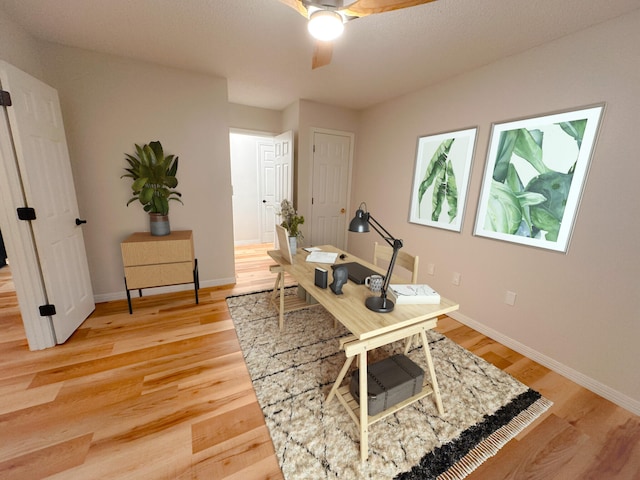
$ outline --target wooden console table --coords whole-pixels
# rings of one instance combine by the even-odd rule
[[[194,253],[193,238],[192,231],[187,231],[172,231],[169,235],[161,236],[153,236],[148,232],[137,232],[132,234],[121,243],[121,248],[124,267],[124,278],[129,310],[132,315],[132,308],[130,290],[137,289],[142,297],[142,289],[156,287],[190,283],[194,283],[196,305],[199,303],[198,293],[199,285],[198,265]]]

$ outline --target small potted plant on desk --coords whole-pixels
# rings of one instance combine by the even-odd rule
[[[178,183],[176,176],[178,165],[178,157],[173,155],[165,155],[160,141],[153,141],[142,146],[135,144],[135,155],[125,154],[129,167],[124,169],[129,173],[121,176],[130,178],[134,181],[131,186],[134,196],[127,202],[127,206],[137,200],[143,205],[144,211],[148,212],[150,217],[150,234],[156,236],[162,236],[170,234],[170,228],[168,216],[170,199],[181,202],[181,193],[174,190]]]
[[[280,206],[280,211],[276,213],[282,217],[282,221],[281,226],[285,228],[288,232],[290,246],[291,252],[296,254],[298,241],[302,244],[303,236],[298,226],[304,224],[304,216],[298,215],[291,202],[286,199],[282,199]]]

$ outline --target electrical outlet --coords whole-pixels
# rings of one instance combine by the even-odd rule
[[[427,264],[427,274],[430,275],[434,275],[435,273],[435,265],[431,263],[429,264]]]
[[[459,286],[461,281],[461,274],[457,272],[454,272],[452,280],[453,285]]]
[[[505,300],[504,300],[507,305],[514,306],[516,299],[517,294],[516,293],[511,291],[507,291],[505,295]]]

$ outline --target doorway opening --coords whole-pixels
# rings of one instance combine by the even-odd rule
[[[230,135],[230,151],[231,167],[234,240],[234,246],[268,243],[273,243],[273,229],[268,227],[275,221],[275,201],[273,189],[273,167],[275,152],[275,135],[268,133],[231,130]]]
[[[278,135],[271,133],[230,129],[230,158],[231,162],[233,222],[234,232],[234,246],[269,244],[273,247],[275,240],[275,225],[278,220],[277,215],[282,198],[293,199],[293,132],[289,131]]]

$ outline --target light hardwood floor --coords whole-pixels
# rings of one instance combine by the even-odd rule
[[[36,353],[28,350],[8,267],[0,271],[0,479],[194,479],[241,480],[282,478],[272,444],[246,370],[225,300],[227,296],[272,288],[274,279],[264,245],[241,247],[236,252],[237,284],[201,290],[199,306],[194,304],[192,291],[155,296],[150,289],[142,299],[134,298],[134,314],[129,316],[126,300],[98,304],[95,311],[66,344]],[[640,418],[452,319],[441,319],[438,330],[538,391],[554,402],[553,408],[477,470],[469,479],[640,479]]]

